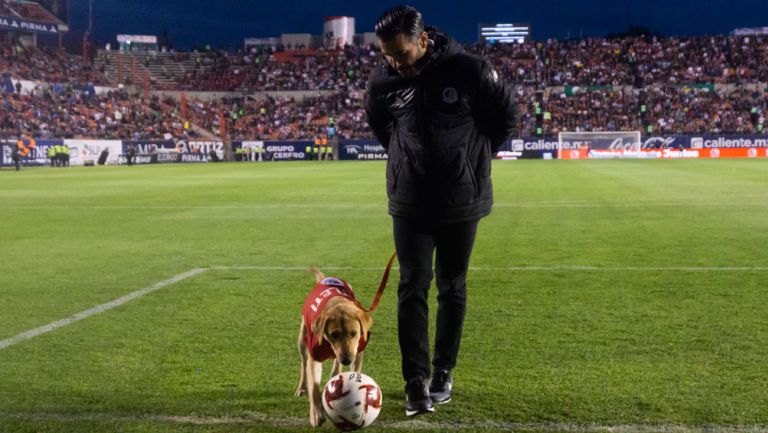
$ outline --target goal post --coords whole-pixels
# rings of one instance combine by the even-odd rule
[[[595,132],[575,132],[566,131],[558,133],[558,150],[573,150],[582,148],[586,148],[590,150],[620,150],[637,151],[641,149],[642,144],[640,131],[617,131]]]
[[[640,131],[617,131],[595,132],[574,132],[567,131],[558,133],[558,159],[610,158],[641,158],[646,156],[642,150],[642,143]]]

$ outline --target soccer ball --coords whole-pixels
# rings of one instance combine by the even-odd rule
[[[381,390],[374,380],[365,374],[353,372],[344,372],[335,376],[328,381],[323,390],[322,397],[322,402],[327,418],[339,429],[345,431],[357,430],[368,426],[378,417],[382,404],[382,395]]]

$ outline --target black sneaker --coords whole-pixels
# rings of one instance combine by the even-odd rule
[[[427,385],[423,381],[421,378],[415,378],[408,381],[405,387],[406,401],[406,416],[412,416],[421,414],[434,412],[434,406],[429,394]]]
[[[437,404],[442,404],[450,402],[452,393],[452,379],[450,370],[438,370],[433,373],[429,386],[429,395],[432,401]]]

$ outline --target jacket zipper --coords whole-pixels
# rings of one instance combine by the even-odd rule
[[[422,157],[426,165],[430,163],[429,151],[431,151],[431,143],[429,139],[428,128],[425,124],[425,102],[424,104],[425,97],[422,84],[424,81],[423,76],[419,75],[415,81],[416,91],[416,113],[419,136],[424,151]]]

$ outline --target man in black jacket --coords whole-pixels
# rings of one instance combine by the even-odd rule
[[[519,115],[510,91],[487,61],[467,53],[449,36],[433,28],[425,28],[421,14],[411,6],[399,6],[384,13],[376,22],[376,33],[385,61],[370,74],[365,110],[370,127],[389,155],[386,174],[390,213],[393,217],[393,228],[401,275],[398,290],[398,333],[402,358],[402,371],[406,386],[406,416],[435,411],[433,403],[447,403],[451,398],[452,379],[451,370],[456,364],[466,306],[466,274],[479,219],[489,214],[492,207],[491,160],[507,138],[515,133]],[[424,381],[430,377],[427,294],[432,278],[433,251],[436,255],[435,269],[439,303],[431,380],[428,388]]]

